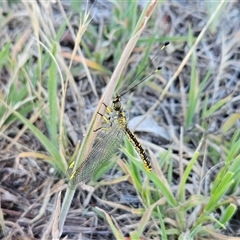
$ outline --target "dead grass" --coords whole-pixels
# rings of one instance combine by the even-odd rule
[[[240,69],[239,64],[240,4],[236,2],[227,3],[223,12],[208,29],[191,56],[177,76],[173,78],[196,39],[206,25],[213,11],[210,5],[203,2],[183,4],[174,0],[159,6],[143,34],[128,63],[123,78],[125,82],[132,78],[133,69],[142,68],[148,61],[148,56],[158,53],[160,43],[168,39],[171,43],[165,52],[160,52],[157,60],[153,62],[153,69],[161,64],[164,70],[150,83],[136,88],[129,103],[130,117],[134,123],[134,116],[149,114],[157,125],[164,127],[164,131],[156,127],[152,133],[143,127],[138,136],[151,152],[154,169],[164,181],[165,176],[174,195],[187,199],[193,196],[192,201],[198,201],[195,194],[210,195],[210,186],[220,170],[216,166],[222,166],[228,155],[226,150],[239,127],[239,83]],[[81,37],[81,46],[86,57],[85,68],[82,67],[83,57],[77,51],[77,56],[72,60],[71,72],[68,71],[69,61],[67,53],[73,51],[74,39],[68,30],[61,28],[65,23],[65,18],[58,4],[45,3],[41,5],[26,3],[1,4],[1,27],[0,38],[1,50],[9,41],[11,50],[7,62],[0,61],[0,99],[6,101],[6,96],[10,96],[9,105],[22,112],[47,138],[51,136],[43,114],[48,105],[47,94],[49,60],[42,48],[32,36],[40,36],[41,40],[57,59],[64,80],[69,78],[69,84],[64,95],[66,84],[57,84],[58,106],[65,106],[60,112],[63,125],[59,150],[66,160],[70,158],[78,140],[82,141],[109,76],[107,70],[113,70],[126,42],[130,20],[121,21],[113,19],[122,14],[116,6],[114,14],[109,12],[115,6],[102,2],[91,10],[93,20],[85,28]],[[1,111],[0,138],[0,214],[0,239],[49,239],[55,235],[57,231],[54,221],[58,213],[56,209],[58,193],[67,189],[60,171],[56,174],[55,169],[45,161],[46,150],[32,132],[21,122],[11,116],[12,111]],[[118,157],[117,164],[98,182],[92,181],[90,185],[94,187],[94,191],[84,191],[79,188],[76,192],[64,226],[63,236],[72,239],[113,239],[114,235],[101,208],[110,216],[115,225],[125,236],[139,228],[139,223],[146,221],[143,240],[154,236],[160,240],[159,224],[143,199],[148,193],[150,201],[158,195],[163,196],[151,186],[144,192],[139,192],[125,162]],[[224,239],[224,234],[228,236],[240,236],[239,221],[236,216],[227,226],[226,230],[213,233],[210,229],[208,238]],[[200,144],[203,135],[203,146],[188,178],[184,197],[178,191],[186,168]],[[170,229],[179,224],[174,217],[177,210],[168,208],[169,212],[164,217],[165,229]],[[64,5],[65,11],[73,28],[78,27],[78,14],[73,12],[70,6]],[[190,226],[194,223],[200,210],[189,211],[186,222]],[[181,235],[187,236],[186,226],[182,232],[173,234],[170,239],[176,239]],[[140,184],[148,186],[150,180],[144,175]],[[21,99],[11,100],[22,92],[23,86],[27,86]],[[238,202],[238,191],[233,191],[231,196]],[[163,213],[166,202],[163,197],[160,205]],[[53,41],[61,51],[54,52]],[[22,104],[26,100],[30,109],[24,108]],[[130,94],[122,100],[127,104]],[[58,30],[63,37],[56,38]],[[38,63],[42,57],[42,66]],[[61,164],[66,168],[66,161]],[[199,99],[193,98],[199,94]]]

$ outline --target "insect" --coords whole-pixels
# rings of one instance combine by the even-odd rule
[[[100,128],[93,130],[98,133],[94,142],[92,149],[89,154],[86,158],[75,171],[71,172],[71,170],[74,166],[74,162],[69,165],[70,174],[69,177],[69,182],[68,187],[73,188],[80,182],[84,183],[90,180],[97,173],[104,163],[108,161],[112,156],[116,152],[123,141],[125,134],[141,157],[144,168],[148,172],[152,171],[151,163],[148,158],[143,148],[135,136],[128,127],[127,123],[127,119],[126,115],[125,110],[121,103],[121,97],[130,91],[138,85],[147,79],[155,73],[161,69],[161,67],[157,68],[154,72],[132,87],[130,89],[129,87],[143,71],[152,61],[157,55],[142,69],[142,70],[135,78],[131,80],[129,84],[113,99],[112,106],[110,107],[103,103],[106,108],[106,115],[104,115],[98,112],[98,113],[103,119],[105,123]],[[166,47],[170,43],[166,42],[161,49],[161,50]]]
[[[112,128],[116,128],[115,124],[119,130],[120,131],[124,132],[124,136],[125,134],[129,140],[133,145],[136,150],[140,156],[142,160],[144,167],[147,172],[151,172],[152,169],[151,164],[144,150],[134,134],[132,133],[127,124],[127,120],[126,116],[125,111],[121,103],[120,96],[121,95],[117,95],[113,100],[112,106],[110,107],[104,104],[106,108],[106,110],[107,114],[111,117],[107,117],[98,112],[103,118],[106,123],[107,123],[108,127],[100,127],[100,128],[95,130],[95,131],[102,130],[111,131]]]

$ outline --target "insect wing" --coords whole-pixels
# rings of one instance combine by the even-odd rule
[[[119,126],[113,123],[113,124],[108,130],[102,129],[97,133],[96,139],[94,142],[92,149],[87,157],[82,163],[77,170],[70,175],[68,187],[72,189],[79,183],[84,183],[92,179],[97,173],[104,163],[108,161],[118,149],[123,140],[124,136],[124,132],[119,128]]]

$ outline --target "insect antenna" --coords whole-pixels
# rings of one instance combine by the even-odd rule
[[[151,58],[147,65],[135,76],[125,88],[121,90],[119,94],[118,93],[119,97],[120,97],[124,95],[129,92],[130,92],[137,86],[146,80],[161,69],[162,67],[160,66],[156,69],[150,74],[139,82],[132,87],[128,89],[129,86],[139,77],[148,66],[152,63],[154,59],[158,56],[159,52],[158,52],[153,56],[155,57]],[[169,43],[170,42],[165,42],[163,46],[161,47],[160,51],[164,49]]]

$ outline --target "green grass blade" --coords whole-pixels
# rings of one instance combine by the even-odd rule
[[[130,154],[129,153],[126,149],[126,148],[122,147],[123,151],[134,164],[146,174],[149,178],[162,193],[167,199],[168,203],[173,207],[177,207],[177,203],[174,197],[167,186],[158,178],[154,172],[149,173],[145,171],[145,170],[141,162]],[[133,179],[135,183],[138,183],[139,192],[141,192],[140,189],[142,188],[142,184],[139,180],[139,179],[132,170],[130,167],[129,170]]]
[[[231,203],[224,211],[224,212],[219,221],[220,223],[221,221],[221,224],[225,225],[231,220],[235,213],[236,213],[237,209],[236,205]],[[215,226],[216,228],[216,225]]]
[[[23,116],[18,112],[14,110],[0,99],[1,102],[8,108],[9,108],[16,117],[25,124],[25,126],[29,128],[31,131],[42,144],[55,161],[49,161],[50,164],[62,175],[66,174],[65,173],[66,168],[64,164],[62,163],[64,162],[58,150],[48,138],[26,118]]]

